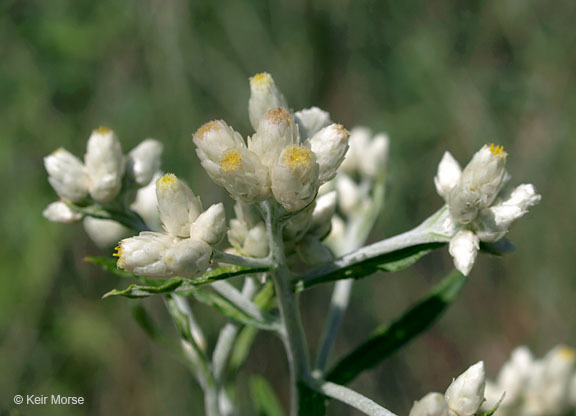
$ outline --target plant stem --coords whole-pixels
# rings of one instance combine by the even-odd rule
[[[302,383],[307,384],[311,377],[310,374],[307,344],[300,317],[297,294],[292,292],[291,275],[286,263],[282,231],[282,225],[278,219],[276,207],[267,201],[262,204],[266,215],[266,226],[272,258],[276,266],[275,270],[270,274],[275,287],[277,301],[279,306],[282,324],[282,337],[287,354],[291,377],[292,386],[291,405],[291,415],[297,415],[299,411],[299,398],[297,384]]]
[[[213,250],[212,260],[222,263],[246,267],[263,268],[267,268],[272,267],[272,263],[270,258],[255,258],[236,255],[223,252],[218,250]]]
[[[396,416],[396,415],[370,399],[351,389],[331,382],[321,382],[313,385],[314,389],[327,396],[338,400],[351,406],[369,416]]]

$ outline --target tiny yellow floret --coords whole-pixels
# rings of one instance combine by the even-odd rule
[[[575,350],[571,348],[566,346],[563,346],[559,348],[559,353],[561,357],[567,361],[572,361],[576,358],[576,354]]]
[[[121,245],[114,248],[117,252],[112,254],[114,257],[118,257],[117,266],[121,268],[124,268],[125,266],[125,259],[121,256],[123,256],[123,250]]]
[[[501,155],[501,153],[504,157],[506,154],[504,151],[504,147],[501,145],[496,145],[493,143],[491,143],[489,149],[493,155],[498,156],[496,155]]]
[[[306,167],[310,165],[312,160],[312,154],[311,150],[305,147],[297,146],[293,145],[286,148],[283,153],[283,163],[291,169],[296,169],[302,167]]]
[[[168,189],[175,186],[177,183],[177,177],[173,174],[169,173],[158,179],[158,180],[156,184],[159,189],[164,190]]]
[[[334,128],[337,132],[339,134],[346,137],[345,138],[346,140],[350,137],[350,133],[344,126],[340,124],[336,124],[335,126],[334,124]]]
[[[275,124],[279,124],[288,122],[290,119],[290,114],[286,109],[281,107],[277,107],[267,112],[266,113],[264,117],[267,120]]]
[[[239,169],[242,164],[242,154],[237,150],[233,149],[225,152],[221,160],[220,161],[220,165],[221,169],[225,172],[233,172]]]
[[[254,75],[255,76],[251,77],[250,80],[251,86],[256,87],[262,87],[267,85],[273,82],[271,75],[265,72]]]
[[[194,133],[194,137],[200,140],[204,139],[207,133],[219,130],[221,127],[221,122],[218,120],[213,120],[209,122],[208,122],[203,125]]]
[[[103,135],[111,133],[111,129],[108,128],[104,126],[100,126],[94,131],[97,133]]]

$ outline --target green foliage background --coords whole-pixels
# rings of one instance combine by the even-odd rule
[[[100,299],[101,294],[124,283],[83,262],[83,257],[100,254],[78,226],[63,226],[47,222],[40,213],[55,196],[48,184],[41,159],[60,145],[81,156],[91,129],[101,124],[114,128],[127,150],[148,136],[165,142],[164,168],[186,179],[207,204],[225,197],[200,170],[190,135],[207,120],[221,117],[245,134],[250,134],[247,113],[248,77],[263,70],[272,73],[294,109],[317,105],[330,111],[333,118],[348,127],[360,124],[391,134],[388,200],[373,240],[413,227],[442,204],[434,190],[433,175],[444,150],[449,150],[463,163],[484,143],[494,141],[506,147],[514,183],[534,182],[544,199],[510,234],[519,250],[501,260],[481,255],[462,296],[434,328],[377,369],[361,377],[353,386],[400,414],[406,414],[412,401],[429,391],[445,389],[453,376],[483,358],[492,377],[515,345],[526,344],[540,355],[561,341],[576,347],[574,320],[576,223],[574,219],[576,163],[576,33],[573,29],[576,2],[564,0],[408,1],[296,0],[292,1],[78,0],[4,0],[0,4],[0,165],[2,194],[0,260],[0,415],[201,414],[200,392],[179,360],[148,339],[132,318],[133,308],[141,302],[168,336],[176,335],[159,300]],[[426,292],[452,265],[445,250],[435,253],[407,271],[392,275],[379,274],[358,283],[336,350],[341,354],[362,341],[374,327],[391,319]],[[260,336],[246,368],[270,378],[283,406],[288,402],[287,373],[280,342],[268,335]],[[329,287],[321,287],[304,294],[303,312],[312,347],[316,348],[329,297]],[[13,406],[14,394],[54,394],[85,396],[87,405],[72,407]],[[206,307],[194,306],[212,343],[223,320]],[[328,414],[351,415],[346,407],[331,404]],[[239,396],[246,397],[249,383],[240,383]],[[242,400],[244,415],[253,412]]]

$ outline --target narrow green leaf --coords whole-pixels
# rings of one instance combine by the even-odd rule
[[[161,281],[163,284],[157,286],[149,285],[148,286],[132,284],[127,288],[122,290],[114,289],[104,294],[102,298],[105,298],[113,296],[122,296],[130,298],[138,298],[147,297],[154,294],[164,294],[173,292],[182,284],[183,280],[179,278],[173,278]]]
[[[365,259],[345,267],[326,269],[324,273],[322,267],[316,272],[296,282],[296,290],[300,291],[321,283],[351,278],[358,279],[369,275],[379,270],[390,272],[395,272],[407,268],[434,249],[444,246],[447,243],[439,242],[420,244],[400,249],[371,258]]]
[[[266,330],[277,330],[276,320],[273,316],[266,314],[267,318],[266,320],[258,320],[251,316],[243,310],[223,296],[216,292],[210,290],[198,289],[193,292],[193,296],[198,300],[213,307],[230,318],[250,326]]]
[[[261,271],[260,269],[237,266],[230,266],[214,269],[196,278],[188,279],[178,278],[178,277],[165,280],[151,279],[129,273],[117,268],[113,259],[102,257],[90,257],[85,260],[101,266],[104,270],[110,271],[123,277],[133,277],[146,284],[144,285],[133,284],[125,289],[114,289],[103,295],[103,299],[112,296],[124,296],[130,298],[141,298],[156,294],[164,294],[174,292],[186,296],[192,295],[198,286],[205,285],[216,281]]]
[[[250,383],[252,400],[256,407],[256,414],[260,416],[283,416],[284,412],[280,404],[272,387],[265,378],[259,375],[253,375],[250,380]]]
[[[326,397],[310,388],[309,386],[302,382],[297,382],[298,396],[298,416],[321,416],[326,415]]]
[[[446,277],[436,286],[431,290],[430,294],[407,311],[401,317],[390,324],[377,328],[370,338],[338,362],[328,374],[327,380],[340,384],[345,384],[356,378],[360,373],[377,365],[401,347],[432,325],[456,297],[466,282],[466,277],[455,270]]]

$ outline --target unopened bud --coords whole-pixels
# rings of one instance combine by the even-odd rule
[[[202,206],[199,198],[195,196],[191,189],[187,185],[172,174],[167,174],[156,181],[156,192],[160,217],[165,230],[172,235],[185,238],[189,236],[190,230],[190,226],[202,212]]]
[[[485,379],[485,371],[483,362],[479,362],[472,366],[452,382],[446,391],[445,396],[449,409],[459,416],[474,416],[479,409],[484,399]]]
[[[324,128],[317,133],[308,141],[311,149],[315,155],[319,166],[319,180],[321,184],[333,178],[336,174],[337,170],[342,162],[348,149],[348,140],[350,133],[341,125],[337,124],[333,124]]]
[[[256,130],[264,114],[271,109],[279,107],[288,108],[286,100],[276,85],[271,75],[267,73],[260,73],[250,78],[250,85],[251,95],[249,101],[249,116],[252,127]]]
[[[49,176],[48,180],[56,192],[62,199],[74,202],[80,202],[88,196],[90,181],[89,176],[85,167],[79,159],[66,150],[61,148],[44,158],[44,164]]]

